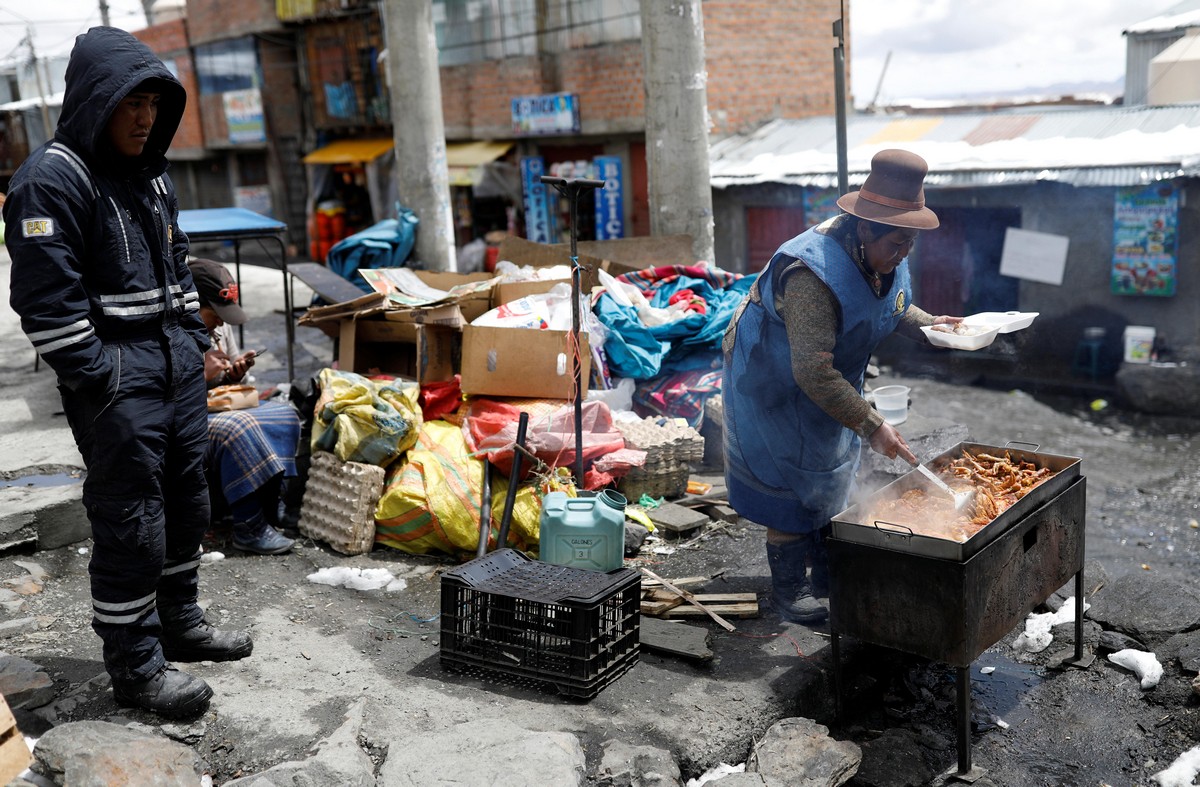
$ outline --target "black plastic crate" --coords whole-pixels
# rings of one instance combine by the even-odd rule
[[[640,572],[623,568],[606,573],[539,562],[511,549],[501,549],[441,574],[441,663],[443,668],[460,671],[483,670],[553,686],[562,694],[589,700],[638,661],[639,648],[640,602]]]

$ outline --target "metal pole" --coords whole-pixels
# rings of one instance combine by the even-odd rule
[[[41,114],[44,128],[45,141],[52,139],[54,135],[54,129],[51,125],[48,103],[46,92],[46,86],[43,82],[42,72],[38,69],[38,62],[34,46],[32,28],[27,28],[26,41],[29,51],[31,67],[33,71],[38,88]]]
[[[834,51],[835,98],[837,147],[838,191],[841,196],[848,192],[847,122],[846,113],[845,64],[844,32],[844,9],[841,17],[833,23],[833,35],[839,41]]]
[[[571,356],[574,391],[575,443],[576,447],[575,468],[576,485],[583,486],[582,417],[582,403],[584,396],[579,339],[580,326],[581,268],[578,261],[576,220],[578,196],[582,189],[600,189],[606,186],[605,180],[541,176],[540,181],[551,185],[568,199],[569,208],[570,250],[572,265],[572,349]]]

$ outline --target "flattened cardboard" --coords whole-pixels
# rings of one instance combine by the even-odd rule
[[[468,325],[463,330],[461,386],[464,393],[478,395],[568,399],[574,395],[572,364],[568,351],[569,332],[518,328],[491,327]],[[590,374],[590,352],[586,334],[580,334],[581,372],[585,386]]]

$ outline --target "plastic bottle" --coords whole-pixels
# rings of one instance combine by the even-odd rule
[[[624,537],[624,512],[627,502],[624,496],[614,490],[605,490],[593,497],[569,497],[563,492],[549,492],[543,500],[540,521],[540,559],[544,562],[560,565],[606,572],[623,567]]]

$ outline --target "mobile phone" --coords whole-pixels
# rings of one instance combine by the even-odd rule
[[[259,357],[264,355],[268,352],[268,348],[262,348],[260,349],[255,349],[250,352],[254,352],[254,357]]]

